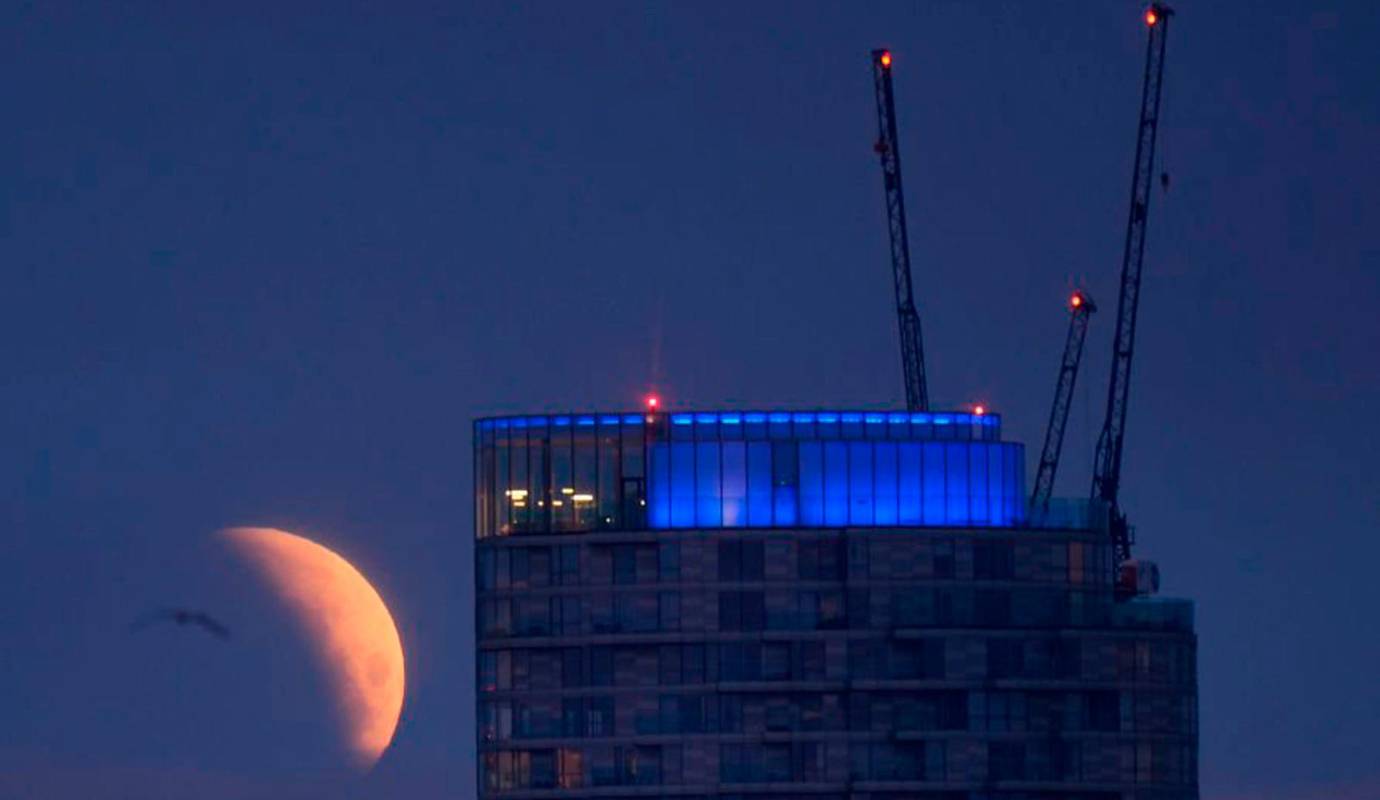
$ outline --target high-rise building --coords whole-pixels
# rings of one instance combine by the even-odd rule
[[[711,412],[528,416],[482,419],[475,423],[479,793],[484,798],[924,798],[936,800],[1164,800],[1197,797],[1196,643],[1190,602],[1119,594],[1104,510],[1087,501],[1058,503],[1036,528],[1026,521],[1023,447],[1003,440],[998,416],[960,413]]]

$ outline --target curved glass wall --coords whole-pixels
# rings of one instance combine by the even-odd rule
[[[896,526],[1014,527],[1024,522],[1023,445],[1000,440],[1000,419],[997,415],[836,412],[702,412],[661,414],[595,414],[488,418],[475,423],[478,536],[641,529]]]

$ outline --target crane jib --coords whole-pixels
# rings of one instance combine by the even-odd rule
[[[1111,536],[1119,561],[1130,558],[1131,530],[1119,505],[1119,494],[1142,268],[1149,206],[1168,28],[1173,9],[1156,3],[1146,12],[1145,20],[1148,30],[1147,50],[1127,227],[1123,255],[1111,374],[1104,422],[1099,436],[1094,460],[1093,497],[1106,503],[1110,513]]]

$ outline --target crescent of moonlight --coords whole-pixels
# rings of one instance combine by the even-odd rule
[[[245,557],[289,606],[315,646],[335,691],[340,715],[346,727],[347,745],[357,765],[365,770],[373,766],[393,739],[404,697],[405,675],[403,648],[393,619],[377,591],[354,566],[331,550],[305,538],[278,529],[239,527],[220,531],[238,553]]]

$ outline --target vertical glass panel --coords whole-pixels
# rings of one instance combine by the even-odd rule
[[[510,514],[509,491],[511,485],[509,431],[503,430],[496,432],[495,455],[496,466],[495,478],[497,490],[494,497],[498,529],[501,534],[506,535],[512,533]]]
[[[869,442],[849,442],[849,483],[850,491],[849,524],[869,526],[873,524],[874,516],[873,501],[873,444]],[[869,431],[881,426],[868,424]]]
[[[848,443],[841,441],[826,441],[824,445],[824,478],[825,522],[830,525],[847,525],[848,518]]]
[[[741,527],[747,525],[747,479],[746,444],[741,441],[725,441],[722,445],[722,524],[727,527]]]
[[[671,527],[671,492],[670,445],[662,442],[652,444],[650,451],[650,469],[648,492],[649,514],[649,525],[654,529],[662,529]]]
[[[549,478],[551,468],[549,434],[544,422],[540,426],[528,428],[529,492],[527,500],[532,522],[531,530],[539,532],[546,532],[550,531]]]
[[[905,525],[915,525],[923,522],[921,487],[921,447],[919,443],[907,442],[897,444],[898,458],[898,523]]]
[[[588,424],[578,424],[572,429],[574,466],[571,486],[574,491],[563,493],[569,505],[573,529],[586,530],[597,527],[596,493],[597,489],[597,438],[592,418],[579,418],[578,423],[588,419]]]
[[[923,516],[925,525],[937,525],[946,523],[947,518],[945,504],[946,482],[944,445],[928,442],[922,445],[923,463]]]
[[[1010,523],[1005,514],[1005,505],[1003,496],[1004,474],[1004,446],[997,444],[989,444],[988,473],[988,489],[987,500],[989,508],[989,519],[996,525],[1002,525]]]
[[[532,531],[531,516],[536,502],[531,495],[529,478],[530,460],[525,430],[514,431],[510,465],[511,481],[506,495],[502,500],[508,505],[511,524],[514,530],[520,532]]]
[[[970,461],[969,468],[969,506],[971,523],[977,525],[985,525],[991,522],[988,503],[988,456],[994,449],[979,441],[968,443]]]
[[[802,525],[813,526],[824,525],[823,450],[820,442],[816,441],[800,442],[799,450],[800,521]]]
[[[773,520],[772,505],[771,444],[763,441],[755,441],[747,443],[748,486],[748,525],[755,527],[766,527],[771,525]]]
[[[703,441],[696,444],[696,524],[700,526],[715,527],[722,526],[719,443],[715,441]]]
[[[493,437],[491,431],[478,432],[479,443],[476,449],[476,474],[477,478],[476,507],[476,518],[477,534],[481,539],[490,536],[494,533],[492,500],[494,493],[494,458]]]
[[[574,492],[574,473],[571,428],[567,426],[553,426],[551,433],[552,484],[549,488],[547,504],[551,507],[551,530],[556,531],[565,531],[574,529],[573,504],[569,501]]]
[[[945,445],[947,492],[947,520],[947,524],[964,524],[968,522],[968,446],[964,443],[950,443]]]
[[[1005,455],[1003,459],[1009,461],[1009,471],[1003,490],[1008,511],[1006,518],[1009,522],[1016,522],[1022,520],[1024,507],[1022,493],[1024,485],[1023,474],[1024,468],[1023,449],[1019,444],[1008,443],[1001,445]]]
[[[893,442],[879,442],[874,445],[875,449],[874,464],[874,525],[896,525],[898,521],[898,445]]]
[[[694,443],[677,441],[671,444],[671,479],[670,483],[671,505],[670,519],[672,527],[683,528],[693,527],[695,523],[695,460]]]
[[[599,428],[598,453],[597,465],[598,469],[598,485],[596,495],[598,527],[612,528],[617,526],[620,520],[620,502],[619,489],[621,485],[619,427],[615,416],[612,421],[607,423],[601,420]]]
[[[788,526],[797,524],[798,494],[798,447],[796,442],[777,442],[772,444],[772,468],[774,524],[778,526]]]
[[[622,525],[626,528],[638,528],[644,524],[644,518],[653,516],[648,507],[651,480],[645,475],[645,438],[646,430],[642,417],[635,415],[625,415],[623,419],[621,464],[620,507],[622,514]],[[663,511],[660,524],[651,527],[664,527],[669,525],[669,497],[663,492]],[[658,478],[664,488],[669,480],[669,461],[663,457]]]

